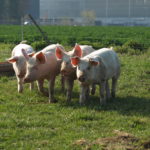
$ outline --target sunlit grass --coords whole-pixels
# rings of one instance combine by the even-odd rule
[[[100,106],[99,101],[99,91],[97,86],[96,95],[90,97],[89,101],[86,105],[82,106],[79,105],[79,86],[76,80],[73,92],[72,102],[67,105],[65,98],[65,94],[61,92],[60,77],[57,78],[55,89],[55,96],[59,103],[51,104],[48,103],[48,98],[39,93],[36,86],[33,91],[29,91],[29,85],[25,85],[24,92],[21,94],[17,93],[17,85],[15,77],[0,77],[0,149],[46,149],[59,150],[82,149],[86,147],[83,145],[74,145],[75,141],[82,139],[85,139],[91,143],[99,138],[114,136],[114,131],[117,130],[133,134],[136,137],[140,139],[139,144],[140,146],[142,141],[149,140],[150,136],[150,69],[150,57],[146,53],[141,55],[119,55],[121,62],[121,75],[118,84],[116,99],[113,99],[104,106]],[[91,145],[92,149],[102,149],[102,146],[95,144]],[[45,87],[47,87],[47,82],[45,82]]]

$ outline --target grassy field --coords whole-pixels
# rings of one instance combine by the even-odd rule
[[[61,92],[59,76],[56,82],[55,95],[59,103],[53,104],[48,104],[48,98],[37,92],[37,87],[32,91],[29,90],[28,85],[26,85],[23,94],[17,93],[17,85],[15,77],[6,77],[4,76],[0,77],[0,149],[13,150],[21,149],[28,150],[34,149],[39,150],[84,150],[124,150],[129,149],[142,150],[150,148],[150,54],[148,51],[139,55],[119,54],[121,62],[121,75],[118,84],[117,96],[116,99],[112,99],[104,106],[100,106],[99,101],[98,87],[95,96],[90,96],[89,102],[84,106],[80,106],[78,102],[79,100],[79,86],[77,81],[75,85],[71,104],[67,104],[65,100],[65,95]],[[14,45],[8,44],[0,44],[0,60],[2,61],[9,57],[11,49]],[[44,86],[47,87],[47,81]],[[3,53],[5,48],[5,53]]]
[[[108,102],[106,106],[100,106],[98,88],[95,96],[90,97],[89,101],[85,106],[81,106],[78,104],[79,98],[79,86],[77,81],[75,84],[73,98],[71,104],[67,104],[65,100],[65,96],[60,89],[60,81],[59,76],[56,82],[55,95],[59,103],[53,104],[48,104],[48,98],[38,93],[36,85],[34,91],[29,91],[28,85],[25,85],[25,89],[23,94],[17,94],[17,85],[15,77],[0,77],[0,149],[28,149],[75,150],[83,149],[88,150],[106,149],[115,150],[135,149],[136,150],[150,149],[150,56],[149,40],[150,35],[148,31],[149,27],[66,27],[53,27],[43,26],[42,29],[49,34],[47,35],[53,44],[59,42],[66,46],[67,50],[76,42],[84,44],[91,44],[96,48],[113,45],[118,53],[121,60],[121,75],[118,83],[117,98]],[[0,44],[0,61],[5,61],[6,58],[9,58],[12,49],[16,43],[20,42],[21,36],[21,27],[17,26],[0,26],[0,42],[4,42]],[[42,39],[40,35],[34,27],[30,26],[26,26],[24,29],[24,38],[28,40],[29,43],[36,47],[44,45],[41,41]],[[47,87],[47,81],[44,86]]]
[[[120,46],[124,45],[127,42],[132,40],[135,42],[142,44],[142,49],[146,49],[149,47],[150,43],[149,38],[150,40],[150,31],[149,33],[150,27],[126,27],[116,26],[118,27],[110,26],[41,26],[42,30],[46,33],[51,43],[60,43],[64,45],[69,45],[74,46],[75,43],[86,44],[94,45],[92,46],[96,48],[96,49],[101,47],[113,45]],[[0,25],[0,42],[7,43],[18,43],[22,40],[21,27],[21,26]],[[43,39],[41,35],[35,27],[36,26],[32,26],[28,25],[30,26],[25,26],[23,27],[24,39],[35,46],[36,46],[37,42],[41,41]]]

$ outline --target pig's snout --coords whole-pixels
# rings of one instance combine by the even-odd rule
[[[85,76],[83,75],[81,76],[77,79],[81,82],[85,82]]]

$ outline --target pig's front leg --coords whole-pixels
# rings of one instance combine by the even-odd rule
[[[85,103],[88,98],[88,94],[87,93],[89,90],[89,86],[85,85],[81,85],[80,96],[80,98],[79,102],[81,105],[85,104]]]
[[[18,87],[18,92],[21,93],[23,92],[23,78],[21,78],[17,77]]]
[[[54,91],[55,81],[55,77],[52,77],[50,81],[49,79],[49,103],[54,103],[58,101],[55,99],[54,98]]]
[[[106,80],[106,99],[110,99],[111,97],[110,91],[109,84],[108,80]]]
[[[106,104],[105,89],[106,91],[106,81],[101,81],[101,84],[99,85],[100,87],[100,103],[101,105]]]
[[[65,77],[61,75],[61,86],[62,92],[65,92]]]
[[[43,86],[44,82],[44,79],[41,79],[37,81],[38,90],[46,96],[49,96],[48,91],[49,90],[45,90]]]
[[[70,79],[68,79],[66,80],[67,84],[67,102],[70,102],[72,97],[72,91],[74,83],[74,80]]]

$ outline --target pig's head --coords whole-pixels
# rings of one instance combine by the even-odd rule
[[[24,52],[26,51],[22,51],[24,56],[26,59],[26,74],[24,80],[25,84],[26,83],[32,82],[38,79],[40,75],[40,71],[41,73],[40,68],[43,63],[44,64],[46,60],[45,55],[41,52],[36,53],[34,56],[30,57]]]
[[[85,60],[84,58],[80,58],[76,56],[77,57],[72,57],[71,60],[72,65],[77,66],[77,72],[76,70],[77,78],[78,80],[83,83],[87,82],[93,78],[93,72],[94,74],[93,70],[94,72],[94,67],[96,67],[99,63],[98,61],[87,58]]]
[[[59,47],[56,48],[56,54],[55,52],[57,59],[58,59],[62,60],[61,69],[61,74],[67,76],[68,76],[73,73],[75,73],[75,69],[76,70],[74,66],[72,66],[71,61],[71,57],[76,56],[81,57],[82,55],[82,51],[79,45],[76,44],[73,50],[68,52],[66,52],[62,49]]]
[[[15,71],[17,77],[22,78],[25,76],[26,70],[26,60],[24,56],[12,56],[11,58],[7,59],[8,62],[13,64],[13,67]],[[32,54],[28,54],[28,57],[32,57],[33,53]]]

